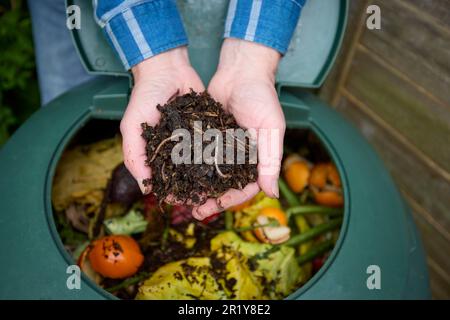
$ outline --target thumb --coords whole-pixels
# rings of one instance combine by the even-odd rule
[[[277,126],[270,128],[259,129],[257,138],[258,152],[258,183],[260,187],[268,197],[279,198],[278,180],[280,171],[283,152],[283,143],[285,128],[284,121]]]
[[[151,186],[147,185],[144,185],[144,180],[151,178],[151,168],[145,165],[146,158],[146,145],[145,141],[141,136],[142,130],[139,123],[131,123],[124,119],[121,123],[120,128],[123,140],[122,145],[125,166],[131,174],[136,180],[143,194],[148,194],[151,190]]]

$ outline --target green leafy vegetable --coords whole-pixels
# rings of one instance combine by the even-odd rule
[[[290,247],[282,246],[276,250],[267,255],[261,255],[274,247],[268,244],[255,243],[244,241],[235,232],[225,232],[220,234],[211,240],[211,250],[215,251],[224,248],[230,248],[237,252],[248,260],[257,255],[262,256],[258,259],[252,261],[252,276],[256,278],[260,283],[266,287],[265,293],[271,299],[278,299],[286,296],[302,282],[305,280],[303,271],[299,266],[295,257],[295,249]]]
[[[108,233],[117,235],[118,234],[129,235],[144,232],[147,226],[148,222],[141,213],[136,210],[132,210],[124,216],[111,218],[104,221],[104,225]]]
[[[197,257],[170,263],[161,267],[148,279],[139,287],[136,299],[141,300],[155,300],[200,299],[214,300],[227,298],[224,291],[220,289],[219,285],[212,274],[211,269],[210,259],[206,257]]]

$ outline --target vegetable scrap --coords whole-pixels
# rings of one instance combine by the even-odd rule
[[[122,299],[283,299],[302,287],[325,264],[337,242],[344,215],[344,201],[341,181],[336,166],[326,157],[316,155],[322,151],[304,140],[294,139],[298,144],[287,142],[280,185],[280,199],[271,199],[261,192],[248,201],[203,221],[192,218],[191,207],[184,204],[162,204],[154,194],[144,195],[137,193],[135,182],[121,162],[120,140],[102,140],[86,146],[75,146],[65,151],[59,163],[53,186],[53,198],[55,222],[64,245],[85,274],[103,289]],[[318,194],[334,191],[332,201],[325,201]],[[223,172],[230,173],[224,165]],[[95,225],[99,232],[92,232]],[[217,179],[209,184],[219,183]],[[215,170],[214,165],[207,170]]]

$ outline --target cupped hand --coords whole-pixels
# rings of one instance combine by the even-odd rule
[[[285,121],[275,88],[275,74],[281,56],[278,52],[270,48],[254,43],[236,39],[226,39],[222,47],[220,61],[217,71],[209,85],[208,90],[212,97],[221,102],[226,110],[233,114],[238,124],[244,128],[255,128],[258,152],[258,179],[256,183],[252,183],[246,186],[241,190],[231,189],[217,199],[208,199],[206,203],[199,207],[194,208],[193,213],[195,218],[202,220],[218,212],[249,200],[262,189],[268,197],[279,197],[278,182],[283,149],[283,141],[285,129]]]
[[[120,129],[123,139],[123,146],[124,164],[137,181],[143,193],[148,194],[151,190],[151,185],[144,186],[143,181],[151,177],[151,168],[145,165],[146,157],[146,145],[145,140],[141,137],[142,131],[141,125],[144,121],[153,126],[157,124],[160,118],[160,114],[156,107],[159,104],[165,104],[173,95],[187,93],[192,89],[198,92],[205,90],[201,80],[190,64],[186,47],[179,47],[147,59],[133,67],[132,71],[135,83],[131,95],[130,100],[120,125]]]

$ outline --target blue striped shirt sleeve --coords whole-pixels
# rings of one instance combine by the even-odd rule
[[[306,0],[230,0],[225,27],[224,38],[237,38],[262,44],[272,48],[278,51],[282,54],[286,53],[294,31],[298,22],[301,12]]]
[[[153,56],[179,46],[187,45],[188,41],[187,36],[174,0],[93,0],[95,18],[97,22],[102,28],[106,35],[108,40],[119,56],[123,64],[127,70],[142,61]]]

